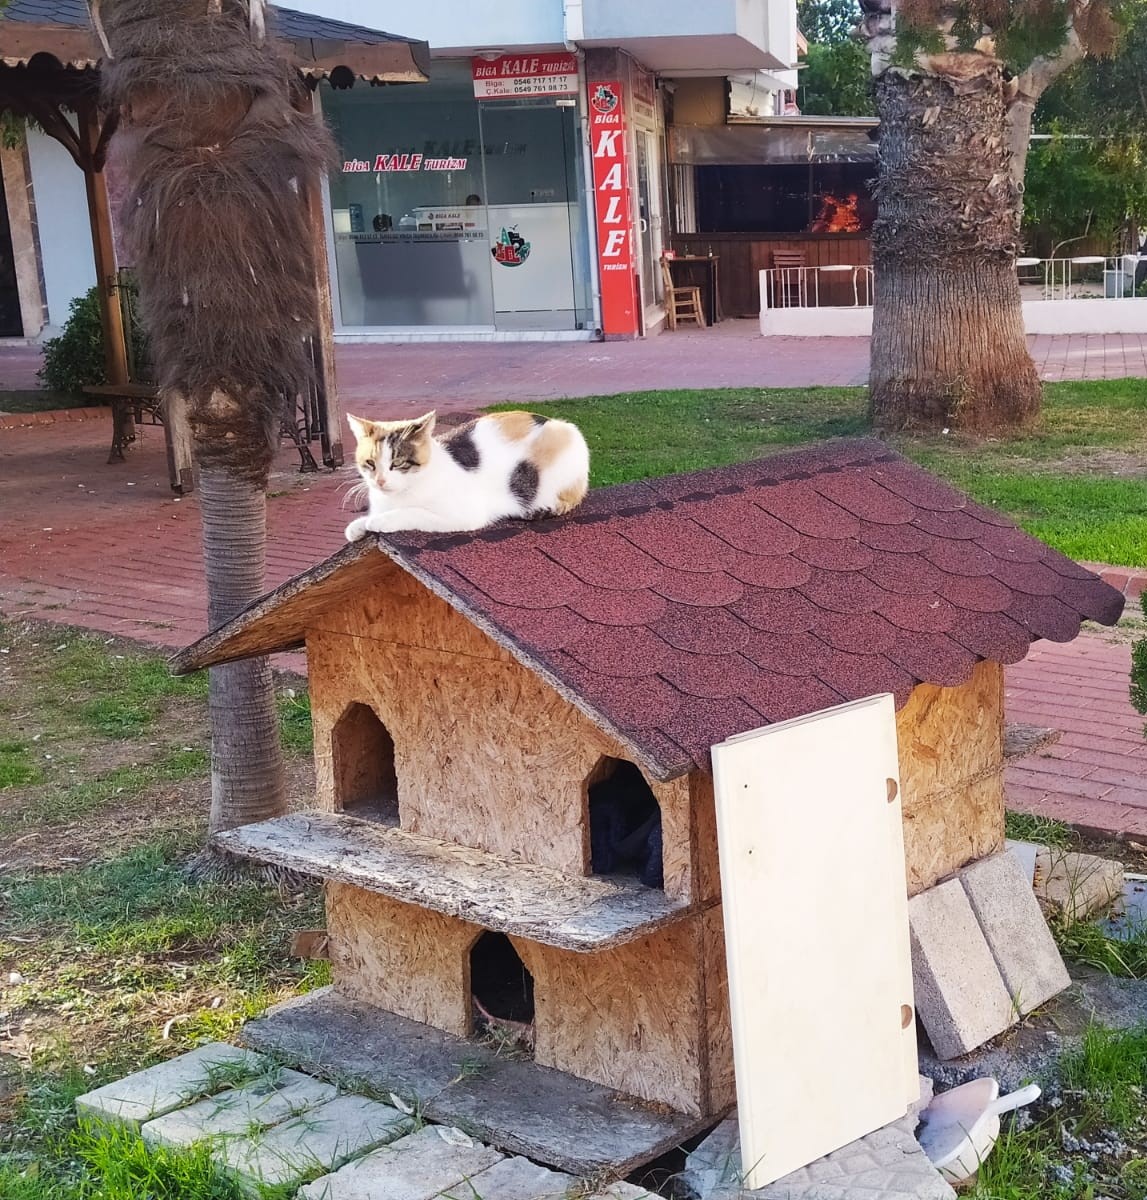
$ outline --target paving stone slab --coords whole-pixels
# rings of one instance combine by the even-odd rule
[[[336,1098],[339,1093],[335,1087],[293,1070],[274,1070],[254,1081],[205,1098],[189,1106],[175,1110],[146,1123],[141,1131],[144,1141],[152,1145],[186,1146],[209,1139],[251,1133],[256,1127],[265,1128]]]
[[[441,1200],[547,1200],[567,1200],[572,1188],[579,1182],[572,1176],[537,1165],[524,1157],[516,1156],[503,1159],[492,1167],[468,1180],[438,1193]]]
[[[981,860],[960,871],[959,878],[1016,1009],[1024,1016],[1070,986],[1071,980],[1022,865],[1015,855],[1005,852]]]
[[[232,1064],[243,1065],[257,1071],[270,1065],[264,1056],[250,1050],[223,1043],[211,1043],[176,1058],[158,1064],[96,1089],[77,1098],[74,1104],[79,1117],[136,1129],[142,1124],[182,1106],[204,1094],[206,1089],[217,1090],[226,1085],[220,1082],[211,1087],[211,1067]]]
[[[1037,856],[1035,889],[1038,899],[1053,911],[1061,912],[1070,920],[1083,920],[1106,909],[1123,893],[1123,867],[1121,863],[1094,855],[1045,846]]]
[[[929,1162],[913,1136],[915,1118],[906,1118],[874,1132],[761,1189],[750,1190],[743,1187],[737,1121],[735,1116],[726,1119],[687,1157],[685,1170],[679,1178],[681,1189],[687,1200],[954,1200],[955,1192]]]
[[[1016,1023],[1018,1017],[994,957],[959,879],[951,879],[909,900],[909,914],[916,1013],[938,1055],[946,1060],[969,1052]]]
[[[257,1194],[260,1185],[287,1185],[333,1171],[356,1156],[409,1133],[414,1125],[411,1118],[394,1108],[363,1097],[346,1095],[339,1097],[250,1137],[228,1138],[218,1144],[214,1155],[224,1169],[237,1177],[244,1190]]]
[[[1037,860],[1039,853],[1044,847],[1036,843],[1008,838],[1005,842],[1005,849],[1016,857],[1025,873],[1029,887],[1033,887]]]
[[[298,1200],[431,1200],[445,1190],[479,1174],[503,1159],[498,1151],[475,1140],[456,1128],[429,1125],[416,1132],[408,1134],[306,1185],[298,1194]]]

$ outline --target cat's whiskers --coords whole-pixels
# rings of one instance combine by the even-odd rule
[[[368,498],[369,494],[369,484],[364,480],[360,480],[354,483],[347,482],[339,485],[340,489],[346,487],[346,492],[342,499],[340,507],[345,510],[352,502],[358,503]]]

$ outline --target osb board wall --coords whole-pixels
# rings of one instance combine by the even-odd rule
[[[709,1039],[705,1025],[703,912],[664,928],[643,939],[597,954],[579,954],[517,939],[511,939],[534,979],[537,1062],[692,1115],[708,1111]]]
[[[968,862],[996,852],[1004,842],[1003,747],[1003,669],[998,663],[980,662],[967,683],[951,689],[924,684],[916,688],[897,718],[906,864],[909,895],[923,891]]]
[[[471,1031],[468,970],[469,948],[483,931],[479,926],[403,903],[344,884],[330,882],[326,887],[327,926],[332,970],[337,989],[354,998],[399,1015],[465,1038]]]
[[[321,628],[307,629],[307,648],[315,735],[318,801],[321,808],[338,809],[331,732],[351,703],[366,703],[376,712],[394,740],[400,825],[405,829],[580,875],[589,871],[589,834],[585,782],[603,755],[627,759],[627,751],[485,634],[397,567],[391,578],[324,616]],[[690,829],[688,779],[652,785],[661,807],[666,894],[676,899],[691,899],[694,849]]]
[[[733,1101],[732,1058],[719,910],[709,909],[614,950],[584,955],[518,938],[510,939],[534,978],[536,1062],[690,1114],[724,1111]],[[483,929],[469,922],[440,915],[343,884],[327,883],[327,922],[335,987],[346,995],[464,1038],[472,1031],[469,953]]]

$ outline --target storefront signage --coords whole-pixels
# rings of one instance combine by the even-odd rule
[[[522,265],[529,256],[531,244],[522,237],[516,226],[509,229],[503,228],[499,237],[492,249],[493,259],[502,266],[515,267]]]
[[[417,153],[378,154],[372,164],[369,160],[361,159],[345,160],[342,166],[342,173],[364,173],[466,170],[468,161],[466,157],[429,158]]]
[[[590,83],[590,122],[602,309],[602,332],[608,336],[634,336],[638,332],[631,223],[631,197],[620,81]]]
[[[480,99],[491,99],[565,95],[576,95],[578,91],[578,63],[575,55],[563,53],[546,53],[531,55],[503,55],[493,59],[472,58],[472,74],[475,98]]]
[[[630,74],[632,91],[631,98],[633,115],[637,123],[652,126],[655,122],[655,98],[656,92],[653,74],[633,64]]]

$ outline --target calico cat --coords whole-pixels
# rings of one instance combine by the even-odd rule
[[[369,512],[346,526],[346,540],[355,541],[369,532],[412,530],[441,532],[477,530],[505,518],[534,519],[568,513],[582,501],[588,488],[589,450],[578,428],[562,420],[516,411],[484,416],[434,437],[435,412],[411,421],[379,422],[346,417],[357,438],[356,463],[369,499]]]

